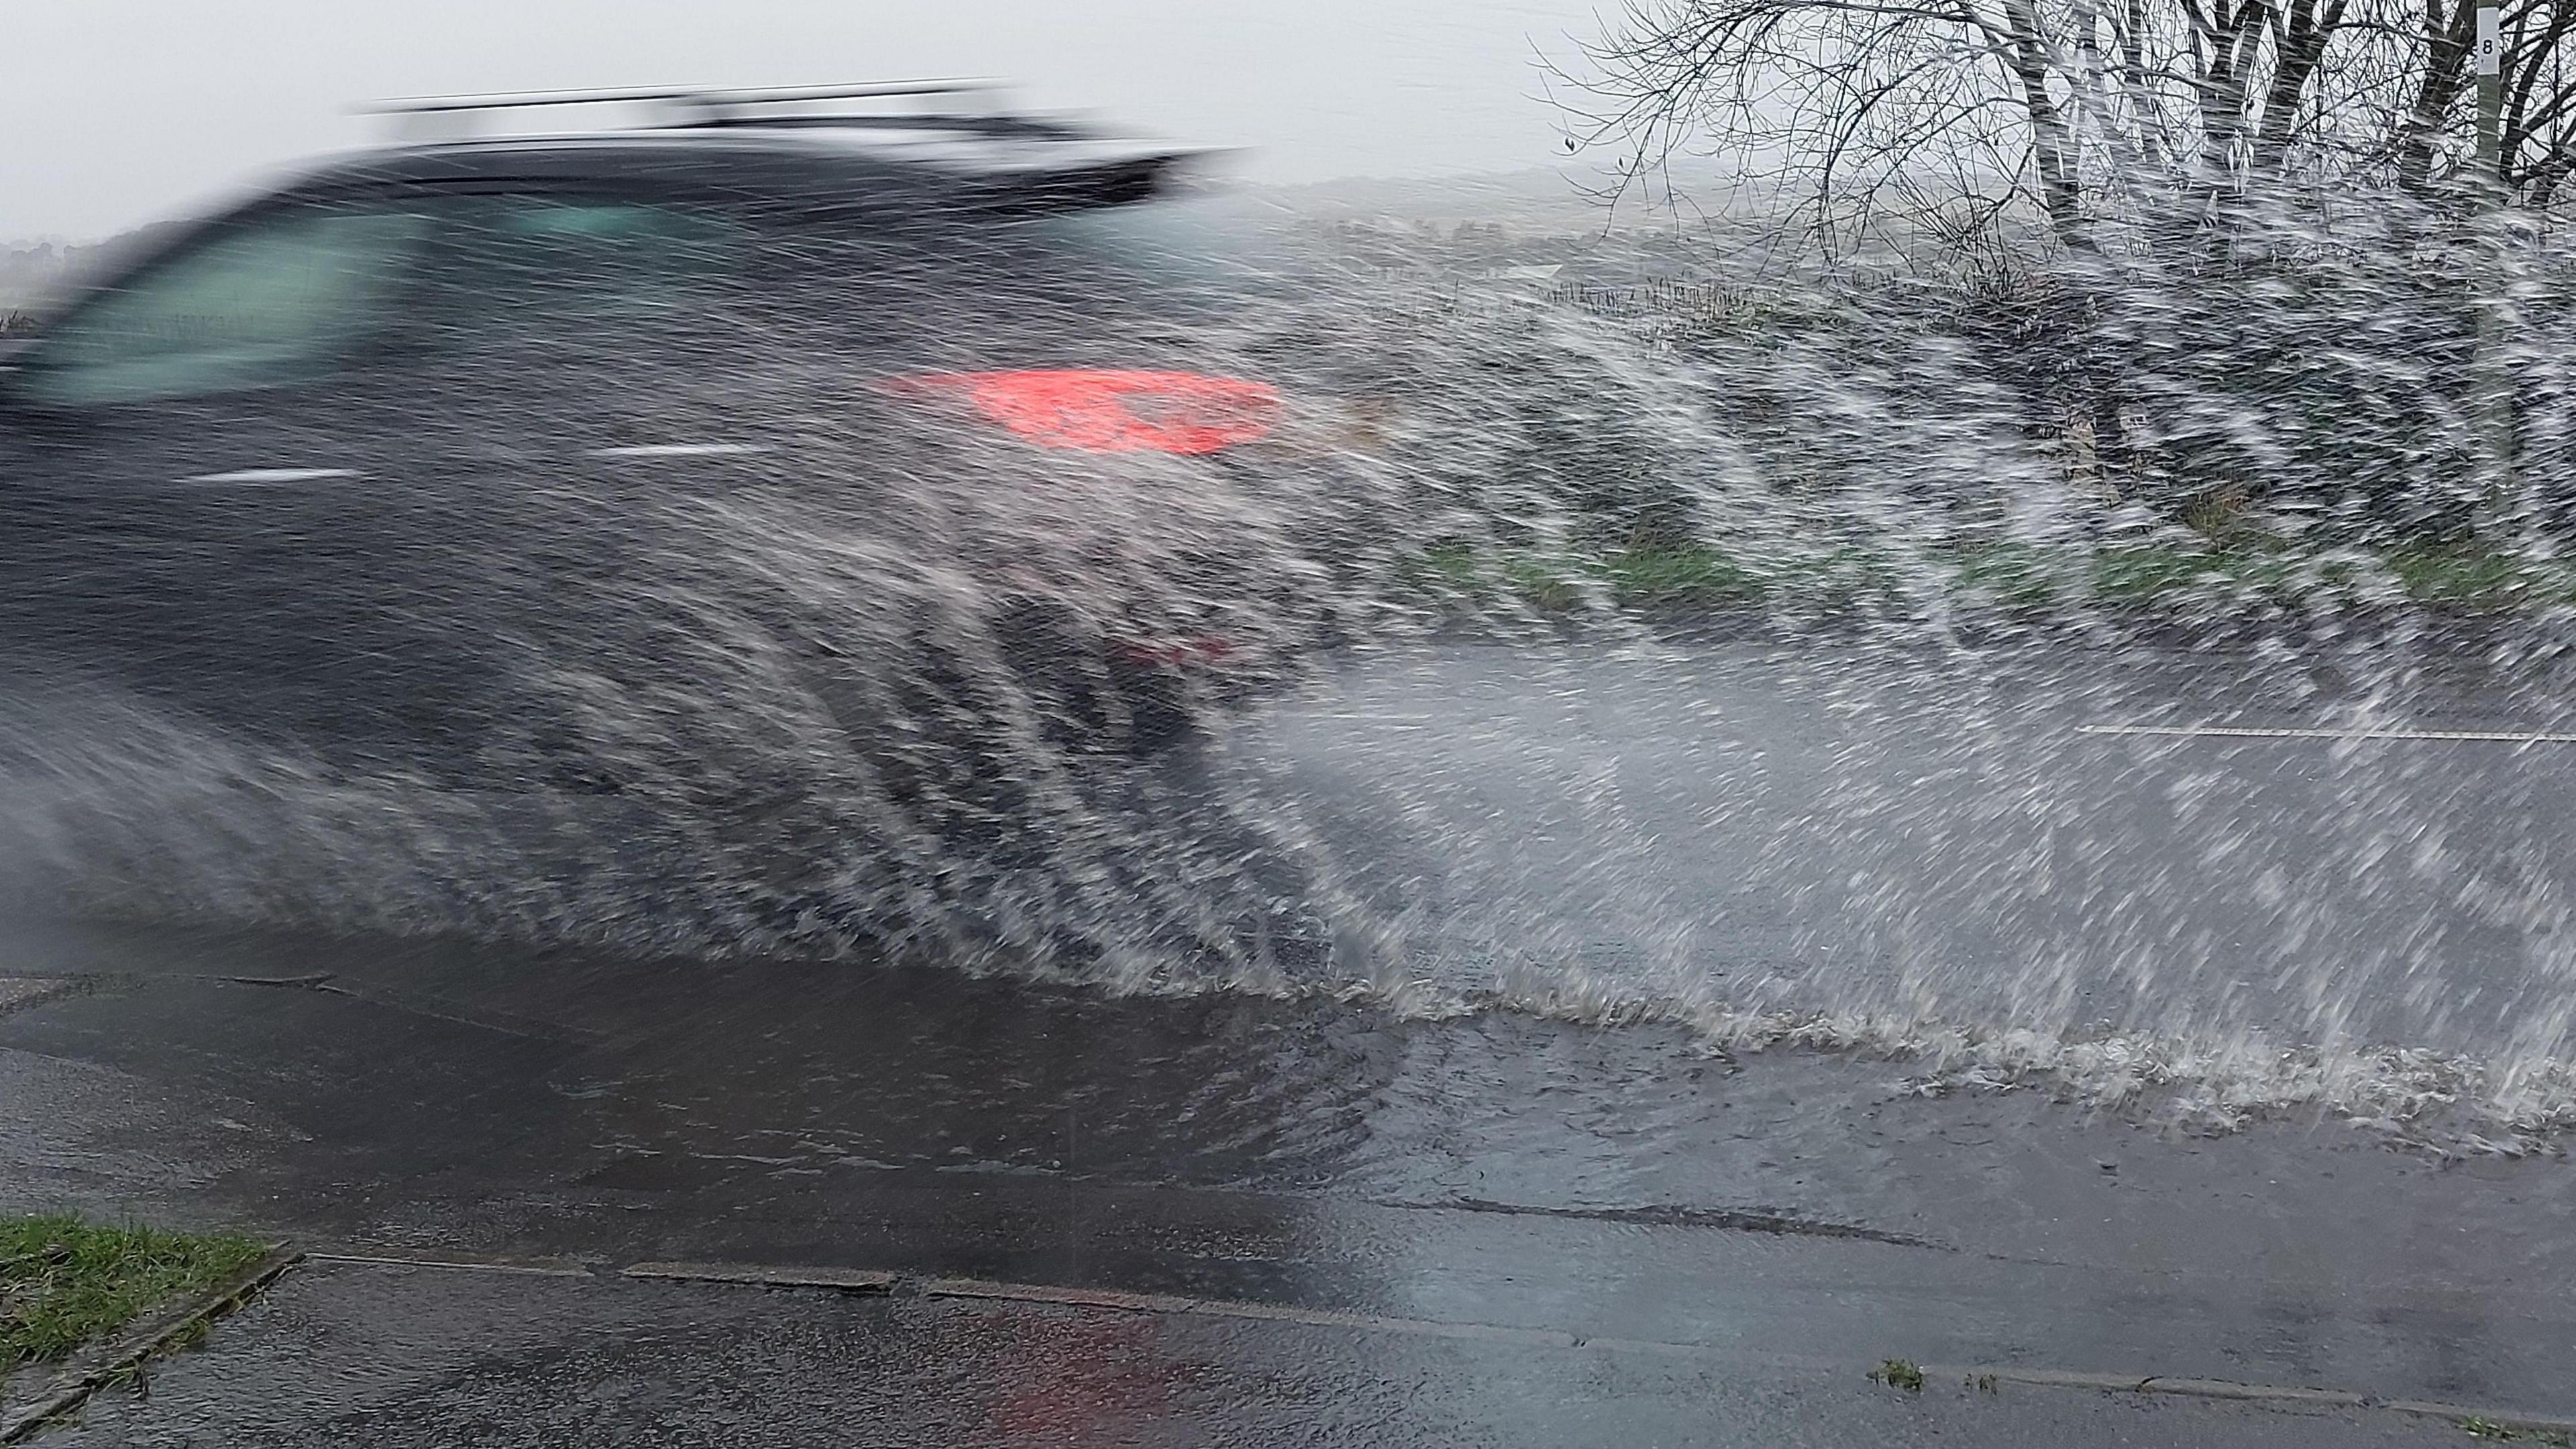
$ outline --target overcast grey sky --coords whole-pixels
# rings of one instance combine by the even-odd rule
[[[1505,170],[1550,164],[1558,135],[1532,60],[1534,45],[1562,56],[1594,28],[1595,0],[582,0],[3,0],[8,66],[0,106],[0,237],[98,236],[203,200],[262,167],[368,140],[372,123],[345,114],[351,103],[400,95],[684,83],[766,85],[930,75],[989,75],[1022,82],[1031,105],[1098,107],[1156,133],[1253,147],[1245,173],[1272,181]]]

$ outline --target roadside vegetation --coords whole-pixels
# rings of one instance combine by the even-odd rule
[[[156,1305],[210,1289],[261,1256],[264,1245],[239,1235],[193,1235],[133,1226],[99,1226],[66,1214],[0,1219],[0,1378],[23,1366],[54,1362],[113,1332]]]
[[[1825,0],[1625,0],[1557,79],[1566,152],[1589,162],[1599,199],[1670,216],[1671,239],[1618,284],[1606,265],[1542,294],[1511,295],[1511,238],[1462,226],[1446,242],[1503,279],[1464,325],[1417,306],[1387,345],[1419,351],[1386,387],[1424,421],[1397,456],[1433,458],[1415,496],[1427,526],[1408,563],[1431,592],[1476,607],[1511,601],[1545,610],[2108,610],[2193,618],[2411,606],[2448,613],[2536,613],[2576,603],[2576,249],[2563,179],[2576,165],[2576,9],[2518,11],[2490,47],[2506,101],[2480,141],[2472,0],[2046,6],[1989,0],[1930,10]],[[1722,189],[1689,180],[1712,157]]]
[[[2460,1422],[2459,1427],[2472,1438],[2500,1442],[2523,1441],[2559,1449],[2567,1449],[2571,1442],[2571,1436],[2564,1430],[2522,1430],[2505,1423],[2479,1416],[2472,1416]]]
[[[1890,1357],[1867,1374],[1871,1381],[1912,1393],[1921,1393],[1926,1380],[1923,1370],[1910,1360]]]
[[[2293,216],[2213,239],[2202,261],[2141,276],[2029,237],[1977,268],[1928,257],[1904,280],[1837,275],[1658,291],[1608,302],[1590,292],[1389,305],[1381,375],[1366,384],[1394,420],[1380,449],[1398,507],[1390,530],[1409,582],[1470,610],[1506,603],[1571,614],[1607,605],[1651,611],[2105,611],[2199,620],[2411,606],[2447,614],[2536,614],[2576,603],[2576,234],[2544,233],[2496,268],[2511,284],[2510,311],[2480,332],[2462,259],[2425,239],[2464,224],[2429,201],[2397,194],[2380,214],[2311,233]],[[2514,387],[2483,396],[2483,367],[2508,358]]]
[[[2038,613],[2088,607],[2128,613],[2200,614],[2219,601],[2302,612],[2404,604],[2451,615],[2495,614],[2576,605],[2576,563],[2473,548],[2403,547],[2306,552],[2280,548],[2162,543],[2060,548],[2008,545],[1932,547],[1911,551],[1857,547],[1805,554],[1680,543],[1594,551],[1541,551],[1448,544],[1424,551],[1419,580],[1439,597],[1480,608],[1508,602],[1551,614],[1607,606],[1655,615],[1711,615],[1757,606],[1810,614],[1895,607],[1929,593],[1950,603]]]

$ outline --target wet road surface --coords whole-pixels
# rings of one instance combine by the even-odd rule
[[[2566,1394],[2560,1366],[2576,1343],[2576,1183],[2554,1158],[2437,1161],[2343,1125],[2277,1121],[2226,1137],[2170,1136],[2025,1092],[1926,1099],[1903,1088],[1904,1064],[1865,1056],[1765,1053],[1729,1063],[1672,1032],[1596,1029],[1505,1016],[1409,1023],[1371,1009],[1231,998],[1121,999],[921,968],[584,960],[436,943],[157,933],[149,970],[132,934],[18,931],[19,959],[93,970],[0,1019],[3,1204],[253,1226],[313,1245],[567,1258],[611,1268],[649,1259],[818,1264],[1206,1296],[1687,1344],[1750,1346],[1865,1366],[1880,1356],[2312,1385],[2549,1412]],[[283,964],[333,973],[277,985]]]
[[[1959,671],[1810,664],[1752,645],[1540,658],[1469,649],[1372,662],[1226,734],[1206,767],[1275,796],[1350,892],[1400,919],[1401,969],[1361,994],[1125,996],[928,963],[686,960],[426,938],[19,918],[0,929],[0,1204],[282,1232],[309,1247],[552,1258],[608,1270],[647,1259],[826,1265],[1161,1293],[1787,1356],[1853,1375],[1879,1358],[2243,1380],[2563,1413],[2576,1334],[2576,1181],[2543,1136],[2515,1143],[2438,1056],[2374,1083],[2247,1074],[2317,1034],[2544,1063],[2563,1052],[2570,1002],[2555,920],[2571,747],[2525,742],[2100,736],[2085,725],[2178,718],[2287,729],[2349,716],[2229,668],[2168,660],[2084,691],[2028,658]],[[1961,1057],[1868,1030],[1754,1051],[1707,1027],[1719,1007],[1974,1022],[1989,1034]],[[2524,695],[2471,681],[2409,717],[2493,732],[2551,724]],[[1693,1442],[1655,1407],[1715,1392],[1697,1369],[1635,1389],[1637,1442]],[[2175,1043],[2236,1032],[2244,1054],[2138,1060],[2095,1020]],[[1524,1374],[1562,1397],[1598,1381],[1594,1366],[1534,1359]],[[950,1309],[834,1304],[838,1334]],[[530,1393],[527,1364],[504,1354],[457,1383]],[[1510,1402],[1507,1388],[1423,1371],[1446,1392]],[[2356,1103],[2394,1107],[2365,1130],[2326,1109]]]
[[[475,1445],[1459,1445],[2019,1445],[2372,1446],[2459,1443],[2450,1423],[2364,1410],[2222,1403],[2006,1384],[1985,1393],[1947,1375],[1912,1394],[1872,1384],[1854,1372],[1759,1351],[1706,1353],[1654,1345],[1544,1343],[1403,1324],[1361,1327],[1203,1312],[1138,1312],[993,1299],[855,1297],[826,1292],[312,1263],[220,1328],[207,1349],[163,1362],[144,1398],[113,1392],[93,1401],[77,1425],[46,1437],[60,1446]]]

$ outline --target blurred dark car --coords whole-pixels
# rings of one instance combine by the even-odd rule
[[[661,110],[658,125],[545,136],[411,141],[333,161],[223,213],[176,230],[56,306],[0,365],[0,690],[99,679],[192,721],[293,745],[337,766],[617,789],[616,769],[544,739],[579,734],[578,685],[593,673],[646,700],[634,677],[704,654],[754,682],[789,667],[856,738],[941,730],[1006,704],[1078,748],[1151,747],[1181,734],[1218,702],[1259,689],[1330,628],[1281,515],[1265,513],[1263,464],[1296,404],[1271,382],[1237,375],[1196,306],[1195,239],[1155,243],[1134,218],[1169,206],[1194,154],[1013,114],[958,113],[938,86],[615,96]],[[593,98],[538,96],[416,106],[415,116],[477,120]],[[920,94],[945,109],[887,110],[887,98]],[[855,634],[849,614],[892,600]]]

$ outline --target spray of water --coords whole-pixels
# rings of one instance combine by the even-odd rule
[[[2482,474],[2461,270],[2417,228],[2381,227],[2186,271],[2138,264],[1931,283],[1716,280],[1655,296],[1533,292],[1342,267],[1325,241],[1202,317],[1136,323],[1109,351],[1280,387],[1288,413],[1273,437],[1215,458],[1049,450],[887,394],[884,375],[1018,363],[1101,326],[1108,303],[1072,293],[978,297],[887,281],[929,324],[867,366],[816,351],[791,309],[720,311],[665,365],[619,360],[627,419],[673,435],[758,424],[770,446],[711,473],[637,457],[572,466],[543,446],[599,350],[577,345],[511,409],[480,393],[400,399],[407,423],[493,462],[469,485],[427,480],[388,507],[402,548],[357,577],[314,583],[299,552],[262,554],[277,589],[406,589],[445,639],[472,642],[471,749],[441,764],[344,758],[328,741],[204,712],[80,648],[88,593],[52,537],[11,565],[15,659],[0,735],[0,849],[21,904],[577,941],[665,953],[906,954],[1129,991],[1243,990],[1372,999],[1419,1014],[1510,1008],[1593,1022],[1681,1021],[1721,1050],[1797,1047],[1894,1053],[1921,1092],[2032,1084],[2224,1122],[2295,1103],[2453,1141],[2533,1143],[2576,1123],[2576,972],[2563,819],[2571,577],[2559,562],[2571,327],[2560,246],[2534,242],[2510,272],[2517,455]],[[1166,680],[1204,732],[1153,750],[1081,641],[1105,633],[1233,640],[1231,669]]]

